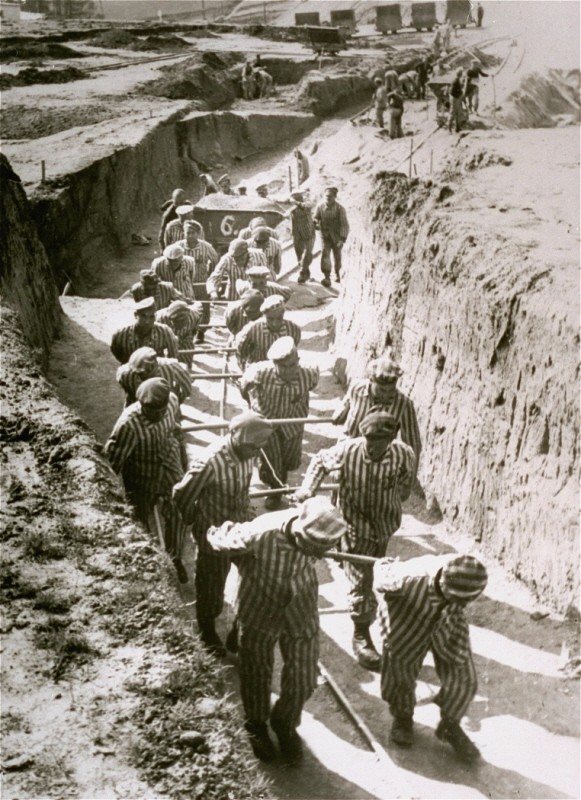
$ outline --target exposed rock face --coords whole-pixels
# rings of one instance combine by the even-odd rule
[[[420,183],[395,173],[379,173],[368,207],[361,210],[362,219],[372,220],[372,235],[351,239],[346,254],[349,263],[359,262],[364,271],[344,285],[351,302],[342,306],[337,321],[337,349],[352,378],[361,374],[368,357],[381,353],[391,341],[406,370],[401,385],[416,403],[424,444],[419,476],[429,498],[434,498],[445,516],[456,528],[470,533],[519,577],[563,610],[577,602],[579,562],[577,516],[578,439],[577,358],[579,341],[574,298],[570,304],[560,296],[549,265],[529,256],[516,242],[474,227],[474,221],[444,207],[454,204],[455,187]]]
[[[374,84],[370,76],[353,71],[342,75],[327,75],[322,72],[313,71],[302,80],[298,88],[295,107],[321,115],[326,115],[343,107],[370,96]]]
[[[499,122],[506,128],[557,127],[570,124],[578,125],[581,119],[581,108],[579,95],[580,83],[580,70],[550,70],[545,74],[535,73],[527,75],[521,82],[520,87],[508,96],[498,117]]]
[[[29,343],[40,350],[43,357],[48,354],[48,349],[61,317],[58,294],[46,253],[38,237],[36,227],[31,217],[29,204],[19,178],[13,171],[7,158],[0,153],[0,284],[3,303],[18,311],[22,327]]]

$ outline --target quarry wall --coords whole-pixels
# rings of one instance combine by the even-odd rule
[[[28,342],[36,350],[41,362],[45,361],[52,340],[58,328],[61,317],[57,288],[46,252],[38,238],[29,203],[19,178],[4,155],[0,153],[0,288],[3,304],[17,311]]]
[[[502,236],[491,237],[448,209],[453,191],[447,185],[418,182],[398,173],[379,173],[367,206],[358,210],[362,220],[373,221],[367,237],[352,236],[346,250],[347,264],[356,260],[361,270],[346,278],[344,292],[351,301],[340,305],[336,322],[336,346],[340,368],[353,377],[362,375],[367,360],[391,345],[405,368],[401,387],[415,401],[424,443],[419,475],[429,503],[436,504],[454,528],[470,534],[511,571],[562,610],[578,604],[579,545],[577,507],[578,445],[578,335],[575,315],[555,292],[547,265],[539,264]]]

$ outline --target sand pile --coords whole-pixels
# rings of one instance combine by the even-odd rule
[[[581,120],[579,90],[580,70],[550,70],[545,74],[533,73],[526,76],[522,81],[518,89],[509,95],[505,106],[497,117],[499,124],[506,128],[527,128],[560,127],[567,125],[579,124]]]

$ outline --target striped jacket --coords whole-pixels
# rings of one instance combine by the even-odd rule
[[[468,623],[461,605],[447,602],[437,587],[437,576],[451,556],[422,556],[402,562],[381,563],[376,566],[374,576],[374,587],[379,600],[380,626],[383,640],[391,656],[401,662],[413,662],[424,657],[431,646],[444,660],[461,665],[470,660],[472,655]]]
[[[360,437],[359,425],[372,406],[380,410],[390,413],[398,419],[400,426],[400,438],[413,449],[416,460],[416,472],[418,466],[421,450],[421,439],[415,409],[412,401],[397,389],[394,399],[389,406],[380,405],[371,397],[371,381],[367,379],[360,379],[353,382],[346,393],[338,410],[334,415],[334,419],[339,423],[345,422],[345,432],[348,437]]]
[[[275,294],[281,295],[286,301],[291,297],[293,291],[292,287],[284,286],[273,281],[267,281],[266,286],[260,290],[265,298]],[[236,281],[236,291],[239,297],[248,289],[252,288],[250,282],[247,280],[239,280]]]
[[[318,583],[315,568],[316,559],[301,552],[294,544],[288,529],[292,520],[298,516],[295,508],[277,512],[264,514],[250,522],[234,524],[228,521],[219,528],[212,528],[208,533],[208,543],[214,550],[225,554],[246,556],[236,561],[240,577],[236,602],[236,612],[242,624],[267,633],[280,631],[282,617],[288,614],[288,607],[292,600],[293,618],[285,621],[286,627],[305,637],[318,634]]]
[[[341,240],[345,240],[349,233],[349,227],[345,210],[343,206],[336,202],[332,208],[323,202],[318,205],[315,211],[314,220],[320,230],[322,237],[329,239],[334,243],[338,243]]]
[[[248,496],[253,466],[253,459],[242,460],[237,457],[234,451],[230,433],[205,450],[203,454],[192,463],[182,481],[174,487],[173,497],[185,521],[194,523],[198,533],[203,534],[210,525],[220,525],[227,520],[241,522],[251,519],[253,515]]]
[[[144,416],[139,401],[132,404],[121,413],[105,446],[105,452],[115,472],[122,472],[125,480],[147,494],[163,494],[183,476],[180,451],[180,414],[178,397],[171,393],[164,417],[159,422],[151,422]]]
[[[280,329],[276,332],[270,331],[265,317],[250,322],[237,334],[235,342],[238,360],[242,369],[248,364],[267,360],[267,354],[270,347],[276,340],[284,336],[291,336],[297,346],[301,341],[301,328],[291,320],[283,319]]]
[[[173,320],[168,313],[166,308],[156,312],[156,322],[164,324],[171,328],[178,341],[179,349],[189,349],[193,347],[193,338],[196,333],[201,320],[201,307],[190,306],[187,321],[181,328],[177,329]]]
[[[301,241],[310,241],[315,239],[315,227],[311,207],[307,205],[302,204],[294,207],[291,211],[290,217],[291,219],[291,226],[293,239],[297,239]]]
[[[226,310],[224,320],[227,327],[231,334],[235,336],[251,321],[246,315],[244,307],[238,302],[229,305]]]
[[[172,358],[157,357],[158,368],[155,374],[147,377],[163,377],[168,383],[172,391],[178,398],[181,403],[191,395],[192,381],[189,370],[180,362]],[[127,405],[135,402],[137,389],[144,379],[128,364],[124,364],[117,369],[116,379],[127,395]]]
[[[184,237],[183,223],[178,217],[168,223],[164,232],[164,245],[165,247],[178,241]]]
[[[366,539],[383,541],[391,536],[401,525],[402,510],[399,492],[400,487],[409,486],[415,472],[415,458],[412,450],[408,445],[397,442],[392,442],[381,460],[375,463],[366,454],[365,439],[361,437],[356,439],[345,439],[328,449],[322,450],[313,457],[303,480],[303,487],[314,493],[326,474],[335,470],[339,471],[339,485],[338,500],[341,511],[356,535]]]
[[[152,347],[158,355],[173,358],[178,358],[178,342],[173,332],[166,324],[155,323],[150,333],[145,336],[139,336],[136,331],[135,324],[122,328],[113,334],[111,345],[111,351],[115,358],[122,364],[126,363],[133,352],[142,347]]]
[[[167,307],[171,302],[178,300],[184,300],[186,299],[175,287],[172,282],[159,281],[156,286],[153,294],[146,294],[142,283],[138,282],[133,285],[130,290],[133,298],[136,303],[150,296],[154,298],[157,310]]]
[[[246,370],[241,379],[240,389],[243,394],[249,396],[252,410],[262,414],[269,419],[303,417],[308,416],[309,402],[309,392],[317,386],[319,379],[319,369],[300,366],[296,380],[289,382],[283,381],[278,377],[275,366],[270,362],[266,361],[253,364]],[[305,425],[299,423],[281,426],[280,430],[283,438],[291,438],[302,434]]]
[[[216,267],[208,279],[206,285],[208,293],[219,292],[223,284],[226,284],[223,297],[228,300],[233,300],[237,299],[236,292],[236,280],[246,278],[246,270],[253,266],[266,266],[266,259],[263,252],[249,247],[248,252],[248,259],[245,265],[241,266],[237,264],[233,256],[227,253],[221,258]]]
[[[162,256],[153,260],[152,264],[152,268],[161,280],[171,282],[178,291],[182,293],[188,301],[195,299],[195,287],[192,285],[196,282],[196,268],[194,259],[183,255],[181,263],[177,270],[171,269],[168,260]]]
[[[280,243],[275,239],[271,238],[264,249],[256,247],[265,255],[267,265],[271,271],[275,276],[280,273],[282,261],[282,249]]]
[[[194,260],[195,264],[195,269],[194,282],[199,283],[206,281],[210,273],[215,267],[218,261],[218,256],[216,251],[212,245],[205,240],[199,239],[194,248],[188,247],[185,238],[177,242],[185,250],[185,255]]]

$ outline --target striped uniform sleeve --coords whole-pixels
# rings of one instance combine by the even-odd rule
[[[321,483],[325,475],[329,474],[331,471],[340,469],[344,463],[346,441],[341,441],[332,447],[327,449],[322,450],[312,458],[305,474],[301,488],[314,493]]]
[[[229,260],[227,254],[220,259],[220,260],[213,271],[208,278],[206,282],[207,293],[218,292],[227,275]]]
[[[128,328],[122,328],[114,333],[112,339],[110,347],[112,354],[119,362],[123,364],[127,362],[129,355],[127,352],[128,348],[128,339],[129,337]]]
[[[144,297],[144,292],[142,284],[139,282],[137,282],[131,286],[130,291],[132,297],[135,302],[140,302]]]
[[[241,307],[237,304],[231,304],[226,311],[224,320],[227,327],[231,334],[235,336],[243,329],[241,322]]]
[[[111,464],[112,468],[116,473],[120,473],[125,463],[131,454],[136,444],[135,433],[131,425],[127,423],[127,421],[123,414],[117,421],[111,434],[105,445],[104,451]]]
[[[333,415],[333,420],[334,424],[343,424],[347,419],[350,410],[352,399],[352,390],[353,386],[351,385],[348,389],[343,398],[339,407]]]
[[[165,229],[164,236],[164,243],[165,247],[179,241],[183,238],[183,225],[179,218],[170,222]]]
[[[399,461],[398,478],[401,486],[409,489],[412,480],[416,473],[416,458],[413,449],[408,445],[394,442],[392,446],[399,454],[398,463]]]
[[[413,403],[408,397],[406,402],[400,420],[400,434],[403,441],[413,449],[415,456],[416,463],[415,468],[416,472],[418,466],[422,448],[421,439],[415,408]]]
[[[160,330],[160,335],[162,342],[162,346],[167,352],[167,357],[178,359],[179,352],[178,341],[175,335],[169,326],[163,324],[157,323],[158,327]]]
[[[173,391],[181,403],[191,395],[192,385],[192,381],[191,374],[187,367],[181,362],[174,359],[164,359],[160,366],[161,375],[167,379]]]
[[[240,380],[240,390],[245,399],[250,398],[252,409],[256,411],[260,412],[260,401],[259,397],[261,385],[263,380],[265,371],[269,366],[269,362],[258,362],[249,366],[243,374]]]
[[[185,522],[192,522],[195,516],[195,504],[206,485],[210,482],[212,475],[212,469],[206,460],[200,459],[191,465],[186,474],[179,483],[174,486],[172,493],[173,500],[177,506]]]
[[[241,364],[245,364],[251,355],[253,348],[253,332],[255,328],[255,321],[250,321],[238,333],[235,338],[234,346],[236,347],[238,360]]]
[[[281,255],[282,251],[280,243],[275,239],[271,238],[269,242],[269,247],[272,251],[270,260],[272,269],[274,269],[275,274],[278,275],[281,270]]]
[[[296,345],[298,346],[301,340],[302,332],[300,327],[295,323],[293,321],[287,320],[288,333],[293,339]]]

